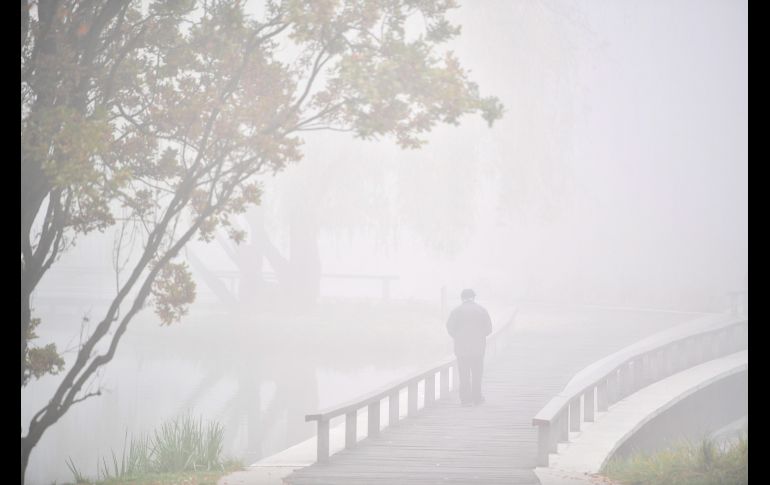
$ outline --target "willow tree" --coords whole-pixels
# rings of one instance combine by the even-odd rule
[[[88,389],[96,372],[111,360],[132,318],[147,304],[152,304],[165,325],[179,320],[195,297],[195,287],[185,264],[175,258],[191,238],[211,239],[216,228],[224,228],[236,242],[242,237],[229,220],[260,200],[260,181],[301,158],[302,134],[312,130],[340,130],[364,139],[390,136],[403,148],[419,148],[425,134],[438,123],[457,124],[462,115],[476,113],[491,123],[502,114],[498,99],[483,96],[445,44],[460,32],[446,17],[455,4],[449,0],[269,0],[253,9],[242,1],[165,1],[21,0],[21,386],[46,373],[62,373],[61,381],[47,404],[32,417],[21,439],[23,477],[31,451],[46,431],[75,404],[100,392]],[[30,344],[39,321],[29,304],[32,293],[58,258],[80,235],[117,225],[116,266],[121,271],[113,301],[83,338],[73,363],[66,365],[54,346],[36,347]]]

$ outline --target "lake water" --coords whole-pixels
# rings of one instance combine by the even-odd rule
[[[143,311],[129,327],[114,358],[92,383],[92,389],[102,388],[102,395],[77,404],[57,423],[48,430],[32,454],[27,474],[29,485],[46,485],[74,480],[65,462],[70,458],[86,476],[96,477],[98,460],[105,458],[110,464],[113,450],[119,461],[127,436],[149,433],[163,421],[185,413],[220,422],[226,429],[224,456],[239,458],[248,464],[311,437],[315,432],[314,423],[305,423],[304,414],[350,399],[446,355],[450,345],[437,315],[427,322],[419,309],[412,317],[425,325],[408,330],[409,320],[396,316],[421,306],[415,302],[390,317],[368,318],[366,312],[383,313],[386,302],[332,303],[329,308],[343,307],[347,310],[332,317],[262,315],[240,322],[229,313],[211,312],[211,301],[203,297],[182,322],[163,328],[150,310]],[[37,313],[48,323],[39,343],[56,342],[59,349],[73,348],[77,342],[77,329],[82,309],[69,311],[65,308],[40,305]],[[26,386],[22,394],[22,426],[26,426],[31,416],[49,399],[62,376],[47,376]],[[419,342],[426,331],[435,335],[434,343]],[[356,315],[349,312],[360,312],[361,321],[350,326]],[[68,363],[74,359],[73,351],[64,354]],[[99,307],[92,307],[92,315],[99,316]],[[391,323],[387,318],[405,320]]]

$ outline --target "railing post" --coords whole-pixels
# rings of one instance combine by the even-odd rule
[[[446,398],[449,392],[449,371],[450,365],[441,369],[440,374],[440,398],[442,399]]]
[[[353,448],[356,444],[357,440],[357,410],[354,410],[346,413],[345,426],[345,448],[349,449]]]
[[[397,389],[390,394],[388,399],[389,411],[389,427],[399,422],[400,400],[400,389]]]
[[[625,364],[619,367],[616,372],[617,378],[617,384],[615,388],[616,392],[615,393],[615,398],[613,403],[621,400],[625,395],[624,393],[626,372],[625,369]]]
[[[663,360],[665,364],[663,368],[666,370],[664,378],[674,374],[674,346],[670,344],[666,346],[663,352]]]
[[[710,360],[717,358],[719,355],[718,341],[716,332],[711,332],[709,335],[709,344]]]
[[[549,430],[550,430],[548,438],[549,440],[549,453],[558,453],[559,433],[559,425],[558,416],[549,422]]]
[[[674,374],[680,371],[684,368],[684,355],[682,355],[684,352],[684,345],[681,341],[674,344],[674,349],[672,350],[673,354],[674,370]]]
[[[681,344],[677,342],[669,344],[668,356],[669,366],[669,375],[673,375],[679,372],[680,370]]]
[[[731,354],[738,351],[742,348],[741,341],[741,333],[742,333],[740,324],[730,327],[730,340]]]
[[[699,364],[699,349],[698,336],[693,334],[688,340],[688,367],[692,367]]]
[[[725,341],[726,333],[725,329],[720,329],[716,335],[716,350],[715,350],[717,357],[722,357],[725,353]]]
[[[408,415],[410,416],[414,415],[417,411],[418,403],[418,381],[413,382],[409,383],[407,393],[408,391],[407,401],[408,399]]]
[[[552,447],[551,440],[552,442],[552,436],[551,423],[545,423],[538,424],[538,448],[537,461],[539,466],[548,467],[549,453]]]
[[[714,332],[713,347],[714,358],[718,358],[722,356],[722,349],[723,345],[722,344],[723,332],[719,331]]]
[[[653,382],[653,377],[652,360],[651,355],[649,352],[642,355],[641,360],[641,379],[638,387],[643,387],[648,385]]]
[[[591,386],[584,394],[583,413],[584,411],[584,421],[589,422],[594,422],[595,418],[594,419],[595,395],[595,387]]]
[[[741,348],[744,348],[744,346],[748,346],[749,342],[749,321],[747,320],[741,324],[741,331],[740,336],[741,344]]]
[[[718,332],[717,343],[717,352],[720,357],[728,353],[728,345],[729,331],[727,328],[723,328]]]
[[[629,384],[630,370],[629,363],[625,363],[619,367],[618,372],[618,401],[626,397],[629,393]]]
[[[598,383],[597,388],[597,411],[602,412],[607,412],[609,403],[608,394],[608,379],[603,379]]]
[[[558,414],[558,442],[569,442],[569,433],[568,410],[569,409],[565,408]]]
[[[576,432],[580,431],[581,421],[581,401],[580,394],[570,401],[569,408],[569,431]]]
[[[698,364],[697,359],[698,355],[697,348],[697,336],[690,336],[686,341],[686,346],[685,344],[686,352],[686,367],[689,368]]]
[[[720,338],[721,336],[719,332],[714,332],[713,335],[712,342],[712,346],[713,358],[717,358],[721,356],[721,345]]]
[[[435,374],[431,373],[430,375],[425,377],[425,394],[424,405],[427,406],[435,401]]]
[[[710,340],[708,335],[698,335],[698,363],[700,364],[705,362],[710,359]]]
[[[329,455],[329,421],[322,418],[318,420],[317,429],[317,462],[324,463],[328,461]]]
[[[703,362],[711,360],[715,357],[714,346],[714,334],[710,332],[703,335]]]
[[[680,342],[680,370],[688,369],[691,365],[690,363],[691,359],[690,354],[691,345],[689,336]]]
[[[380,425],[380,400],[376,400],[368,405],[368,437],[373,437],[379,435]]]
[[[612,371],[607,378],[607,392],[608,404],[611,405],[619,400],[618,395],[618,378],[617,371]]]
[[[709,340],[708,335],[701,334],[697,336],[698,348],[697,352],[698,358],[698,364],[703,363],[710,359],[709,350]]]
[[[637,358],[633,363],[633,383],[631,392],[633,393],[645,386],[644,379],[644,360],[645,358],[643,354]]]
[[[663,354],[661,350],[653,350],[649,355],[650,357],[651,383],[659,381],[663,376],[663,366],[664,362],[663,358]]]

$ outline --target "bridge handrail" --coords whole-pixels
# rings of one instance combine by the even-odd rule
[[[748,367],[748,350],[743,350],[684,370],[659,382],[640,390],[638,396],[612,410],[613,414],[620,413],[606,426],[600,421],[576,438],[573,443],[560,454],[558,462],[553,464],[558,472],[576,473],[583,476],[598,473],[621,446],[629,440],[647,424],[703,389],[747,371]]]
[[[457,361],[455,356],[443,358],[425,369],[400,378],[367,393],[345,402],[305,416],[305,422],[317,421],[317,461],[322,462],[327,461],[329,454],[329,422],[334,418],[342,415],[346,415],[345,428],[345,448],[354,447],[357,441],[356,426],[358,409],[368,408],[368,436],[376,436],[380,430],[380,401],[387,397],[389,409],[389,424],[395,424],[399,419],[399,408],[400,390],[407,388],[408,416],[417,412],[418,395],[418,386],[421,381],[425,381],[424,392],[424,405],[426,406],[435,401],[435,383],[436,373],[440,378],[440,392],[442,397],[450,390],[449,381],[449,370],[453,369],[452,373],[453,389],[457,387]],[[500,336],[512,327],[516,314],[515,309],[513,315],[487,338],[487,348],[496,349]]]
[[[747,316],[736,316],[719,314],[689,322],[655,334],[589,365],[577,373],[558,394],[551,399],[533,418],[533,425],[539,426],[538,463],[542,466],[548,466],[548,453],[556,452],[558,443],[568,441],[570,431],[579,431],[581,421],[594,422],[594,404],[598,411],[606,411],[610,405],[641,388],[682,370],[712,359],[734,352],[745,346],[748,324]]]
[[[357,410],[362,408],[372,401],[383,399],[396,390],[400,390],[411,384],[419,382],[432,374],[434,375],[450,367],[456,362],[456,358],[447,357],[430,366],[429,370],[422,370],[394,380],[375,390],[352,399],[344,403],[332,406],[313,414],[309,414],[305,416],[305,421],[330,420],[353,410]]]

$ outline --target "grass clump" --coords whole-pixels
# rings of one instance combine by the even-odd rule
[[[241,468],[241,464],[232,460],[226,461],[221,458],[224,436],[224,429],[217,421],[204,423],[201,417],[197,420],[187,414],[162,423],[151,435],[128,439],[127,433],[120,459],[112,450],[110,459],[103,457],[97,466],[97,480],[88,479],[69,458],[67,464],[77,484],[96,483],[106,485],[129,484],[136,485],[145,484],[169,484],[202,485],[208,483],[215,483],[217,478],[226,472]]]
[[[629,457],[610,460],[602,470],[602,474],[623,484],[630,485],[744,485],[748,484],[748,438],[746,434],[734,440],[718,443],[710,439],[704,439],[698,443],[683,441],[665,450],[650,454],[639,454]]]
[[[154,438],[149,442],[150,446],[143,446],[143,451],[150,450],[151,454],[147,458],[155,472],[174,472],[190,470],[210,470],[220,467],[220,457],[224,435],[224,429],[219,423],[213,422],[204,427],[202,419],[196,421],[188,415],[162,424],[160,428],[155,430]]]

